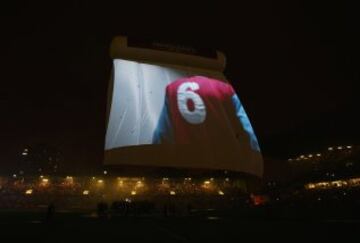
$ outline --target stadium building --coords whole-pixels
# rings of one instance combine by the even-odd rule
[[[237,95],[223,73],[225,66],[225,56],[221,52],[203,48],[193,48],[177,45],[119,36],[115,38],[112,43],[110,53],[113,60],[113,71],[111,76],[108,95],[107,126],[104,164],[109,170],[132,175],[141,175],[187,177],[191,176],[204,177],[224,177],[235,176],[249,186],[262,177],[263,171],[263,162],[258,142],[246,113]]]
[[[183,46],[120,36],[113,39],[109,53],[114,63],[109,83],[104,160],[102,170],[92,175],[70,175],[41,172],[29,175],[15,174],[10,178],[0,178],[0,188],[6,200],[0,201],[1,207],[20,205],[29,207],[54,202],[60,207],[94,208],[99,201],[111,202],[153,202],[160,211],[164,204],[167,208],[177,205],[180,211],[190,207],[201,208],[233,207],[237,205],[251,204],[250,193],[260,190],[263,173],[263,160],[257,139],[248,117],[238,95],[224,75],[225,57],[221,52],[203,48],[191,48]],[[32,151],[25,151],[27,159]]]

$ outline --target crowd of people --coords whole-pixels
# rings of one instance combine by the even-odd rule
[[[38,176],[40,177],[20,178],[1,177],[0,182],[0,209],[9,208],[33,209],[41,207],[44,208],[51,204],[55,204],[57,209],[69,209],[76,210],[93,209],[97,208],[99,213],[111,210],[121,215],[142,213],[159,212],[166,214],[186,214],[193,210],[215,208],[230,208],[236,206],[240,201],[244,204],[249,202],[247,193],[235,183],[226,178],[217,179],[211,178],[207,179],[177,178],[179,179],[160,178],[156,179],[134,178],[121,178],[73,177],[69,176],[65,177],[54,177]]]

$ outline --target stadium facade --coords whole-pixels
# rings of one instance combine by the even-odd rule
[[[200,177],[224,177],[232,176],[247,181],[249,185],[261,178],[263,173],[263,160],[257,139],[248,117],[238,96],[223,73],[225,66],[225,57],[223,53],[205,48],[195,48],[178,45],[120,36],[113,39],[111,46],[110,53],[113,63],[113,68],[108,90],[107,125],[105,144],[104,164],[107,169],[117,173],[133,176],[149,175],[155,177],[162,177],[166,176],[183,177],[191,176]]]

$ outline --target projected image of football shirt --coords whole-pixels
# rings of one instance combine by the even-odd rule
[[[239,142],[247,144],[253,150],[260,151],[257,140],[249,120],[241,103],[232,86],[224,82],[200,76],[192,76],[194,77],[181,78],[167,85],[166,90],[166,95],[163,108],[156,128],[153,137],[153,143],[158,144],[220,144],[226,142]]]

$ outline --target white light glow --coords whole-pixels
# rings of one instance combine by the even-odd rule
[[[25,191],[26,196],[27,195],[31,195],[33,192],[33,190],[31,189],[29,189]]]

